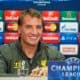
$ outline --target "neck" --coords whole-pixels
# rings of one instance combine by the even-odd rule
[[[22,40],[21,43],[22,49],[24,53],[27,57],[32,59],[34,56],[37,49],[37,46],[39,45],[30,45],[26,43],[25,44]]]

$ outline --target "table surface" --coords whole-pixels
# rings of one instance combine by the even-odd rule
[[[0,80],[48,80],[47,77],[28,77],[21,76],[17,77],[0,77]]]

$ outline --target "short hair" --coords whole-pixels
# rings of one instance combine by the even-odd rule
[[[32,17],[36,17],[42,19],[41,13],[38,11],[34,9],[26,9],[28,10],[23,10],[21,14],[18,19],[18,25],[21,26],[23,22],[24,17],[28,14],[29,15]]]

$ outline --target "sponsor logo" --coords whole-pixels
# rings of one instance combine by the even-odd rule
[[[77,21],[77,15],[78,15],[76,11],[62,11],[61,14],[61,20],[64,21]]]
[[[80,32],[78,35],[78,41],[80,45]]]
[[[1,33],[0,31],[0,44],[3,44],[4,42],[4,33]]]
[[[7,21],[17,21],[19,16],[21,12],[22,11],[12,10],[5,10],[4,13],[4,20]]]
[[[52,43],[56,44],[60,42],[59,35],[59,33],[43,33],[42,36],[42,42],[47,43]]]
[[[45,31],[57,32],[59,25],[55,23],[49,23],[45,24]]]
[[[48,60],[45,59],[41,60],[41,65],[42,67],[46,67],[47,63],[47,61]]]
[[[4,43],[7,44],[16,40],[17,40],[19,35],[17,34],[19,33],[9,32],[5,32],[4,35]]]
[[[76,22],[61,22],[60,25],[60,32],[64,32],[67,33],[65,32],[72,33],[78,33],[78,23]]]
[[[80,11],[78,15],[78,19],[80,22]]]
[[[4,22],[0,21],[0,32],[3,32],[4,30]]]
[[[25,65],[28,65],[25,60],[21,60],[19,61],[15,61],[12,65],[13,69],[15,69],[18,76],[19,74],[20,76],[23,75],[28,75],[29,71],[29,67]]]
[[[3,11],[0,10],[0,20],[3,20]]]
[[[17,31],[18,30],[18,26],[16,22],[12,22],[10,23],[6,23],[6,31]]]
[[[60,52],[64,55],[77,55],[78,53],[78,45],[74,44],[75,45],[71,44],[61,44],[60,47]]]
[[[78,43],[78,34],[72,33],[61,33],[60,35],[60,39],[61,43],[72,43],[70,44],[74,43],[72,44],[76,43],[74,44]]]
[[[58,11],[42,11],[43,20],[46,21],[59,21],[60,19],[60,12]]]

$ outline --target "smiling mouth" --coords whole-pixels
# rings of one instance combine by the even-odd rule
[[[30,37],[30,39],[35,40],[39,37]]]

